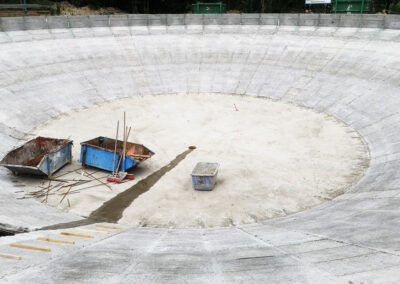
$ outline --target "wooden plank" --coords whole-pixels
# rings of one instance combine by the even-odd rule
[[[97,224],[96,227],[106,228],[111,229],[121,230],[121,228],[119,227],[105,225],[101,225]]]
[[[108,232],[106,231],[96,230],[84,228],[74,228],[77,230],[89,232],[104,234],[108,234]]]
[[[49,252],[52,250],[49,248],[44,248],[33,246],[17,244],[10,244],[11,247],[21,248],[25,249],[36,250],[45,252]]]
[[[94,237],[89,235],[77,234],[65,232],[61,232],[60,234],[62,235],[71,236],[77,237],[90,238],[94,238]]]
[[[38,237],[37,240],[51,242],[57,243],[68,244],[75,244],[75,242],[73,241],[69,241],[56,239],[46,238]]]
[[[141,158],[150,158],[151,156],[152,155],[144,154],[127,154],[130,156]]]
[[[0,257],[11,259],[21,260],[22,258],[21,256],[17,256],[8,254],[0,254]]]

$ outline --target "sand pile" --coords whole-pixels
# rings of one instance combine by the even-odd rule
[[[136,175],[136,180],[122,185],[112,185],[112,191],[104,187],[96,187],[69,196],[69,203],[59,203],[60,198],[49,196],[48,204],[86,216],[105,202],[167,164],[191,145],[196,145],[197,149],[192,152],[174,168],[163,176],[150,190],[136,198],[124,212],[120,222],[140,226],[195,227],[225,226],[255,222],[304,210],[340,195],[361,177],[369,162],[368,149],[358,134],[349,127],[331,116],[287,103],[236,95],[196,94],[135,97],[111,102],[66,114],[37,129],[35,135],[63,138],[70,137],[74,142],[74,163],[61,171],[66,171],[80,166],[76,161],[79,157],[81,142],[99,136],[114,137],[116,120],[122,118],[123,110],[127,112],[129,125],[133,125],[130,141],[143,144],[157,154],[132,172]],[[200,192],[193,190],[190,173],[198,161],[220,163],[217,185],[213,192]],[[98,177],[105,176],[107,172],[98,172]]]

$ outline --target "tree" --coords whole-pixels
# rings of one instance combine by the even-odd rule
[[[84,6],[89,5],[94,8],[105,7],[114,7],[122,10],[128,13],[185,13],[190,12],[192,4],[199,0],[112,0],[67,0],[71,3],[77,6]],[[222,0],[227,5],[227,10],[233,11],[233,10],[244,13],[305,13],[305,0]],[[400,0],[371,0],[372,12],[377,12],[400,13]],[[314,5],[312,11],[317,12],[325,12],[325,5]],[[201,0],[205,2],[212,2],[221,1],[221,0]]]

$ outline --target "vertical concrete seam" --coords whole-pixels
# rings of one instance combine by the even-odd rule
[[[86,15],[88,22],[88,28],[93,29],[93,24],[89,15],[87,17]]]
[[[28,30],[27,27],[26,18],[24,15],[22,18],[22,30],[24,31]]]
[[[45,16],[46,29],[47,29],[49,33],[50,31],[49,32],[50,29],[48,21],[48,16]]]
[[[383,17],[382,22],[382,28],[385,29],[386,29],[387,25],[387,19],[386,21],[387,16],[386,13]]]

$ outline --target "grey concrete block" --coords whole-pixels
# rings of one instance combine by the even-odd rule
[[[91,26],[91,22],[89,16],[75,16],[71,17],[68,17],[68,20],[70,24],[71,29],[72,28],[90,28]]]
[[[112,27],[124,27],[128,26],[128,16],[126,15],[110,15],[109,18],[109,26]]]
[[[318,27],[319,25],[320,18],[320,14],[299,14],[299,21],[298,25],[301,26],[313,26]]]
[[[260,24],[261,23],[263,25],[280,25],[279,14],[261,14]]]
[[[68,18],[64,16],[54,16],[52,17],[48,17],[48,23],[49,29],[62,29],[69,28],[68,23]]]
[[[400,16],[398,15],[385,15],[384,18],[384,28],[391,29],[400,29]]]
[[[356,14],[346,15],[348,14],[341,14],[340,16],[339,27],[362,27],[362,15]]]
[[[280,25],[287,26],[298,26],[299,24],[299,14],[279,14],[279,20]]]
[[[192,25],[203,25],[203,14],[185,14],[185,25],[189,26]]]
[[[108,27],[109,25],[109,16],[105,15],[90,15],[89,18],[90,23],[89,26],[92,27]]]
[[[167,25],[169,26],[184,25],[185,23],[185,15],[183,14],[168,14],[167,17]]]
[[[222,25],[223,23],[223,15],[221,14],[203,14],[203,24],[206,25]]]
[[[148,25],[151,26],[166,26],[167,24],[167,16],[166,14],[162,14],[156,15],[151,14],[149,15],[148,16]]]
[[[24,17],[1,17],[1,29],[4,31],[20,31],[25,30],[25,24]]]
[[[131,26],[147,26],[148,24],[148,15],[144,14],[132,14],[128,15],[128,25]]]
[[[335,27],[339,26],[340,19],[340,15],[330,14],[320,14],[319,23],[320,26],[325,27]]]
[[[43,16],[38,16],[34,17],[24,17],[24,25],[26,30],[37,30],[46,29],[48,28],[47,21],[47,17]]]
[[[70,16],[66,17],[60,16],[51,16],[47,17],[48,24],[44,17],[30,17],[2,18],[0,22],[2,31],[12,31],[38,29],[59,29],[67,27],[76,28],[132,26],[154,26],[203,25],[269,25],[294,26],[307,26],[338,27],[377,28],[400,29],[400,17],[396,15],[366,15],[304,14],[202,14],[160,15],[131,14],[133,15],[116,15]]]
[[[224,25],[240,25],[242,24],[241,19],[241,15],[239,14],[224,14],[222,15],[221,16],[221,24]]]
[[[261,14],[255,13],[249,14],[243,13],[245,14],[241,14],[241,24],[244,25],[259,25],[260,23],[261,18]]]
[[[381,15],[375,15],[367,14],[363,14],[362,17],[362,27],[365,28],[380,28],[380,29],[384,28],[384,20],[385,16],[383,14]]]

